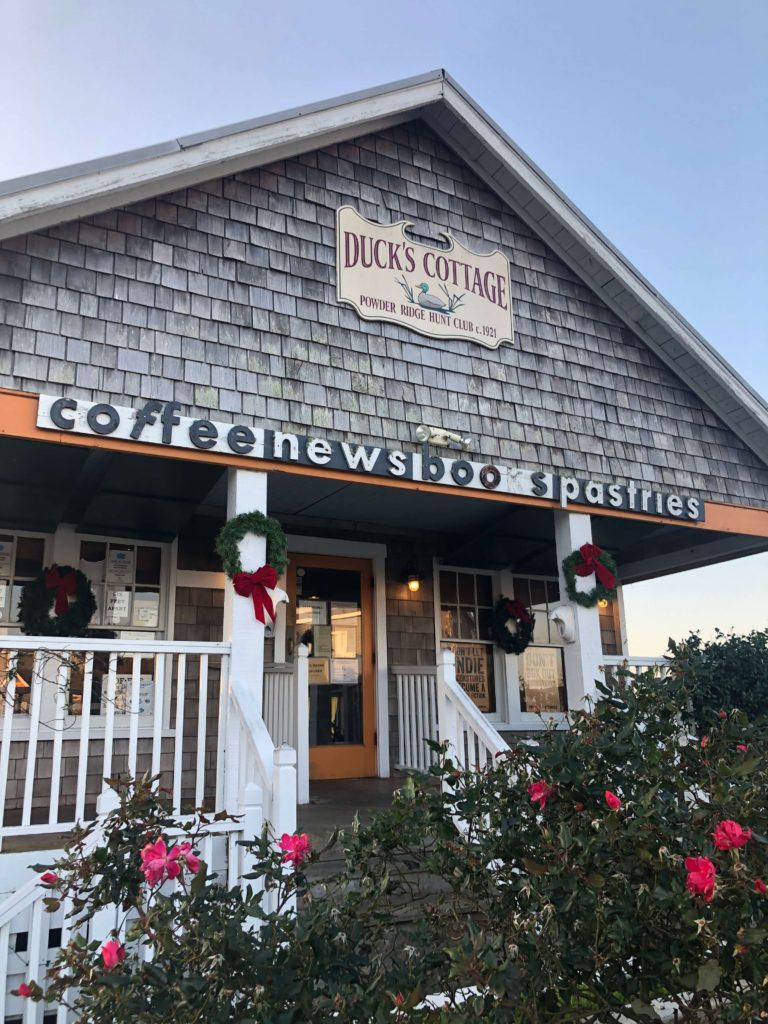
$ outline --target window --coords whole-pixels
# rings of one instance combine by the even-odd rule
[[[448,569],[441,569],[439,574],[440,630],[441,647],[455,651],[456,657],[456,676],[459,683],[482,712],[495,712],[497,703],[494,660],[494,646],[488,635],[492,622],[494,599],[492,577],[490,573]]]
[[[37,577],[44,567],[45,553],[45,538],[41,536],[24,536],[0,533],[0,624],[9,625],[18,623],[18,605],[23,586],[29,581]]]
[[[534,636],[530,645],[518,658],[517,664],[519,683],[521,712],[563,712],[567,709],[562,640],[556,625],[549,620],[549,612],[560,603],[559,585],[557,580],[513,577],[514,597],[530,607],[535,616]]]
[[[101,627],[112,630],[157,630],[163,626],[163,606],[161,601],[162,547],[154,545],[134,544],[130,542],[85,539],[80,542],[80,570],[89,578],[97,603],[97,610],[91,622],[91,627]]]

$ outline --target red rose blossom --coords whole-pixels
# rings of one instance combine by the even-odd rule
[[[32,994],[32,988],[26,982],[22,982],[17,989],[17,993],[20,997],[25,998],[29,998]]]
[[[768,892],[768,887],[765,882],[760,879],[754,879],[754,888],[757,893],[764,895]]]
[[[103,944],[101,952],[105,968],[110,969],[116,966],[126,958],[126,951],[124,946],[118,940],[113,939]]]
[[[53,872],[47,871],[42,873],[40,877],[40,881],[43,885],[48,886],[52,886],[57,884],[59,880],[58,876]]]
[[[608,790],[606,790],[604,795],[605,801],[610,810],[616,811],[620,809],[622,805],[622,802],[615,794]]]
[[[742,848],[751,838],[751,830],[743,827],[733,820],[724,820],[719,823],[712,835],[716,848],[723,851],[733,849]]]
[[[530,799],[532,803],[539,803],[540,810],[544,809],[548,800],[555,793],[555,788],[551,786],[543,780],[538,781],[530,784],[527,789]]]
[[[728,717],[726,711],[721,709],[718,713],[718,718],[722,720],[726,719]]]
[[[738,752],[745,753],[749,750],[749,746],[744,744],[739,744],[735,747]]]
[[[707,735],[703,735],[701,739],[700,744],[701,748],[704,749],[708,746],[709,742],[709,738]]]
[[[578,812],[580,812],[584,810],[585,805],[580,802],[578,802],[574,804],[574,809]]]
[[[285,832],[277,843],[278,848],[283,851],[283,862],[292,864],[295,867],[299,867],[308,856],[311,849],[309,837],[306,833],[290,835]]]
[[[702,896],[706,903],[711,902],[715,891],[715,866],[709,858],[703,857],[690,857],[685,859],[685,866],[687,873],[687,889],[693,895]]]

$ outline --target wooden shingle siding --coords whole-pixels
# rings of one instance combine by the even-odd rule
[[[768,505],[768,469],[618,318],[593,292],[422,123],[408,125],[83,220],[0,243],[0,386],[125,404],[138,397],[181,401],[184,414],[207,416],[214,411],[241,421],[395,446],[412,444],[414,424],[432,421],[473,436],[473,456],[608,479],[630,479],[736,504]],[[395,325],[366,322],[335,301],[335,208],[350,202],[367,218],[384,221],[408,218],[421,238],[449,230],[479,252],[500,246],[510,259],[516,345],[491,352],[466,341],[434,342]]]

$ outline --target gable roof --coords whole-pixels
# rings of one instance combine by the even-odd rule
[[[421,117],[523,221],[527,223],[705,404],[767,464],[768,460],[768,404],[663,297],[444,70],[438,70],[414,78],[177,139],[165,143],[0,183],[0,239],[41,229],[351,139]]]

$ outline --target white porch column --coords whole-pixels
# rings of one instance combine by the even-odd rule
[[[564,511],[554,511],[556,552],[559,573],[561,602],[573,610],[575,626],[575,642],[564,645],[564,653],[568,707],[572,710],[582,709],[584,696],[595,695],[595,680],[600,677],[600,666],[603,657],[602,652],[598,607],[586,608],[568,600],[562,568],[563,559],[586,543],[592,543],[591,520],[589,515]]]
[[[231,642],[230,674],[239,684],[239,693],[250,695],[260,718],[262,714],[264,658],[264,626],[256,619],[251,599],[237,596],[231,583],[228,579],[225,586],[224,611],[224,640]],[[246,512],[258,511],[267,514],[267,473],[231,468],[228,472],[227,519]],[[266,538],[249,534],[240,542],[240,559],[244,571],[256,571],[266,563]]]

